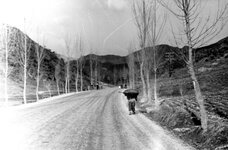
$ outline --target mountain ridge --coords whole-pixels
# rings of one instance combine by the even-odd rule
[[[97,62],[99,81],[105,82],[111,84],[117,85],[128,82],[128,55],[124,56],[120,56],[111,54],[107,55],[101,55],[89,54],[84,57],[84,66],[83,70],[84,88],[85,90],[89,84],[90,86],[90,59]],[[59,62],[61,69],[60,77],[61,75],[60,86],[62,90],[64,88],[65,76],[65,69],[66,61],[61,55],[50,49],[44,48],[46,54],[43,62],[41,65],[41,70],[43,74],[43,80],[41,86],[45,87],[45,82],[50,82],[54,90],[56,86],[55,71],[56,66]],[[212,60],[217,58],[228,54],[228,36],[227,38],[222,39],[215,43],[194,50],[196,56],[195,58],[196,62],[200,61],[205,59]],[[9,67],[11,71],[9,77],[17,83],[22,82],[23,80],[22,76],[23,65],[22,67],[19,56],[19,52],[23,51],[22,47],[14,47],[9,50]],[[29,43],[31,44],[29,48],[28,65],[28,76],[31,86],[35,86],[37,62],[36,58],[35,45],[39,44],[26,35]],[[165,55],[168,52],[173,52],[181,50],[184,50],[184,48],[173,47],[166,44],[162,44],[157,46],[158,50],[158,54],[162,57],[161,61],[164,61],[163,65],[159,69],[159,74],[162,75],[169,71],[169,65]],[[75,86],[76,62],[77,59],[70,59],[71,67],[71,89],[73,90]],[[181,57],[175,54],[172,66],[173,70],[180,68],[184,68],[185,64]],[[135,63],[136,67],[139,67],[137,56],[141,54],[141,50],[138,50],[133,53],[135,57]],[[16,35],[24,36],[23,32],[16,28],[11,29],[17,33],[13,33]],[[148,55],[152,55],[151,46],[146,49]],[[4,49],[2,49],[1,61],[4,62]],[[10,40],[14,40],[14,35],[10,35]],[[95,73],[94,71],[95,65],[93,61],[93,77]],[[16,42],[21,42],[17,38]],[[0,72],[3,72],[2,66]],[[136,74],[140,74],[137,71]]]

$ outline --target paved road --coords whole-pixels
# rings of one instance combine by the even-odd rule
[[[0,149],[5,150],[9,149],[22,150],[102,150],[145,150],[149,149],[156,150],[186,150],[191,149],[183,144],[181,140],[177,139],[138,112],[136,115],[128,115],[126,102],[126,98],[119,92],[119,89],[112,88],[103,90],[74,94],[67,97],[25,106],[20,106],[10,110],[2,112],[0,116],[2,121],[0,128]],[[3,114],[8,114],[7,117]]]

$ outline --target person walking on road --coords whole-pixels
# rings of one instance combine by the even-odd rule
[[[137,100],[137,99],[135,96],[134,98],[129,96],[128,98],[127,96],[128,101],[129,113],[130,116],[132,113],[135,114],[135,104]]]
[[[129,110],[129,115],[133,114],[131,113],[135,114],[135,106],[137,99],[138,94],[139,94],[138,90],[134,89],[128,89],[124,91],[123,94],[127,97]]]

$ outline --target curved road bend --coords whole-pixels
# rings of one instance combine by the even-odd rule
[[[128,115],[126,98],[115,88],[110,88],[102,90],[80,93],[50,101],[28,105],[26,107],[20,106],[6,112],[7,116],[1,113],[0,117],[2,122],[0,126],[0,141],[1,139],[0,149],[8,150],[81,150],[160,150],[183,150],[194,149],[184,144],[181,140],[176,138],[166,131],[139,113],[135,115]]]

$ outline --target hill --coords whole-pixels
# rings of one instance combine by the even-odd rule
[[[196,101],[192,81],[186,67],[175,68],[172,73],[170,78],[167,73],[160,75],[158,81],[158,90],[159,98],[162,102],[161,107],[159,111],[147,113],[146,116],[157,122],[164,127],[170,130],[175,134],[186,141],[197,149],[219,149],[224,150],[228,148],[228,73],[228,38],[224,38],[216,43],[194,50],[195,56],[195,62],[194,62],[196,74],[199,81],[201,90],[205,100],[205,105],[209,120],[208,121],[208,131],[204,133],[201,128],[199,106]],[[139,105],[141,113],[145,111],[145,108]],[[183,49],[175,49],[184,51],[186,47],[181,48]]]
[[[27,92],[31,100],[34,99],[34,92],[36,84],[37,66],[35,47],[38,44],[18,29],[17,28],[9,27],[9,31],[11,31],[9,39],[10,43],[9,47],[9,66],[10,70],[9,77],[9,89],[14,89],[9,95],[15,99],[21,101],[23,82],[23,67],[22,63],[23,49],[23,45],[22,45],[24,36],[27,36],[28,42],[28,77],[28,87],[29,87]],[[84,56],[83,71],[83,75],[84,85],[83,89],[87,89],[90,84],[90,75],[91,73],[90,64],[92,61],[92,68],[93,80],[95,80],[95,74],[97,74],[99,81],[111,84],[117,85],[128,82],[128,56],[107,55],[101,56],[92,54]],[[56,89],[55,68],[58,63],[61,67],[61,73],[60,88],[62,92],[64,91],[65,75],[65,68],[66,60],[62,56],[44,47],[45,56],[42,64],[41,65],[41,70],[43,75],[42,79],[40,83],[40,91],[48,91],[46,83],[50,83],[48,84],[51,85],[52,96],[56,94]],[[178,54],[179,51],[185,51],[186,47],[180,48],[174,47],[167,45],[158,45],[157,47],[158,51],[157,55],[162,63],[159,69],[159,77],[164,78],[169,77],[170,68],[172,68],[172,76],[175,76],[175,72],[180,70],[186,65]],[[198,64],[203,63],[207,61],[212,61],[222,56],[227,56],[228,37],[227,37],[211,45],[194,50],[195,56],[195,62]],[[71,91],[75,91],[75,73],[77,68],[76,65],[76,60],[71,60],[71,80],[70,84]],[[3,46],[0,51],[1,55],[1,64],[0,71],[1,79],[3,79],[4,71],[4,55],[5,55]],[[139,67],[138,61],[137,57],[141,54],[141,50],[137,50],[139,51],[134,52],[135,60],[135,64],[138,69]],[[173,60],[171,66],[167,59],[166,54],[171,52],[173,53]],[[146,49],[148,56],[153,56],[153,54],[150,47]],[[136,72],[136,78],[139,79],[139,72]]]
[[[37,75],[37,58],[35,48],[37,46],[44,49],[45,58],[41,64],[41,70],[42,78],[40,82],[40,88],[39,86],[40,93],[46,93],[44,94],[40,94],[40,98],[46,97],[52,95],[52,96],[57,94],[55,72],[55,67],[60,63],[60,74],[61,78],[59,83],[61,92],[62,93],[64,92],[65,78],[65,71],[66,59],[62,56],[47,48],[43,47],[34,41],[28,36],[18,29],[13,27],[8,27],[9,38],[8,45],[8,50],[9,56],[8,61],[9,65],[8,78],[8,93],[9,99],[12,104],[21,104],[22,100],[23,86],[23,74],[24,40],[26,36],[27,42],[27,80],[27,99],[31,102],[35,100],[36,77]],[[118,69],[125,65],[126,67],[126,61],[125,57],[116,56],[114,55],[100,56],[92,55],[92,59],[96,59],[97,67],[99,67],[99,71],[97,71],[101,77],[99,77],[99,81],[105,82],[113,84],[113,70],[117,70],[117,72],[121,72]],[[90,55],[83,57],[83,88],[85,91],[90,84],[90,63]],[[0,58],[0,69],[1,87],[4,87],[4,80],[5,58],[5,52],[4,41],[1,41]],[[70,63],[71,69],[70,91],[75,91],[75,76],[77,68],[76,65],[76,60],[71,59]],[[1,91],[0,96],[1,94],[0,101],[3,102],[4,91]],[[50,90],[51,94],[46,91]],[[80,83],[77,85],[80,86]]]

